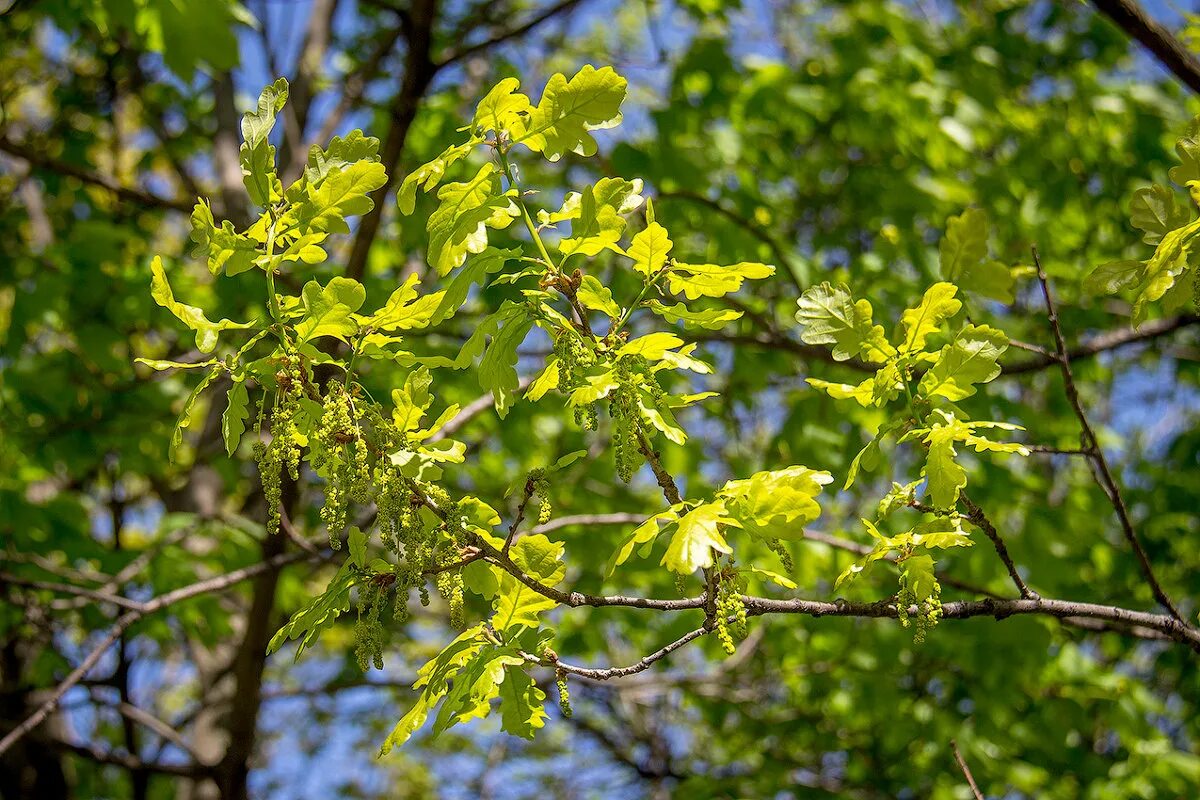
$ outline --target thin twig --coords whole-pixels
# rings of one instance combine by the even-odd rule
[[[507,557],[516,534],[517,530],[525,517],[526,508],[536,489],[536,482],[528,477],[523,487],[522,496],[517,507],[515,515],[507,533],[501,552]]]
[[[185,753],[197,764],[207,766],[205,761],[197,754],[177,730],[173,728],[167,723],[145,710],[124,701],[113,703],[96,696],[93,692],[93,700],[103,705],[114,709],[123,716],[141,725],[157,735],[163,740],[172,743]]]
[[[426,442],[431,443],[439,441],[453,435],[478,416],[494,406],[494,397],[490,392],[480,396],[463,407],[454,418],[447,422],[441,429],[429,436]],[[533,377],[528,376],[520,379],[516,392],[522,392],[533,382]]]
[[[954,757],[968,784],[973,794],[975,800],[985,800],[984,796],[978,787],[970,770],[963,757],[955,740],[951,740],[950,744],[952,748]]]
[[[550,665],[562,671],[594,680],[603,681],[635,674],[646,670],[656,662],[691,642],[711,632],[711,628],[706,626],[691,631],[678,639],[650,654],[643,657],[633,664],[625,667],[595,668],[597,669],[575,666],[561,661],[556,658],[548,664],[546,660],[528,653],[521,653],[527,662],[542,665]]]
[[[141,610],[144,605],[140,602],[106,592],[94,590],[67,584],[29,579],[6,573],[0,573],[0,586],[7,584],[62,594],[68,594],[95,602],[112,604],[127,610]]]
[[[1068,455],[1075,455],[1090,456],[1090,451],[1080,448],[1063,448],[1054,446],[1042,445],[1028,445],[1027,448],[1030,452],[1034,453]]]
[[[1110,469],[1106,458],[1085,412],[1073,377],[1070,358],[1047,276],[1042,264],[1036,246],[1032,253],[1055,342],[1058,361],[1064,379],[1066,396],[1080,423],[1083,449],[1088,450],[1092,462],[1096,468],[1100,485],[1108,496],[1116,512],[1123,534],[1135,553],[1142,573],[1159,603],[1179,622],[1186,625],[1182,617],[1157,580],[1148,556],[1135,531],[1122,495]]]
[[[1200,316],[1184,314],[1173,317],[1150,321],[1136,330],[1126,327],[1099,334],[1069,350],[1068,355],[1072,361],[1078,361],[1133,344],[1150,341],[1170,334],[1178,330],[1200,324]],[[1059,365],[1059,354],[1039,348],[1039,357],[1004,365],[1002,374],[1011,376],[1040,370]]]
[[[617,525],[641,523],[645,520],[645,515],[626,512],[572,515],[555,518],[546,523],[535,526],[530,531],[535,534],[544,534],[567,527],[576,526],[587,527],[599,525]]]
[[[1036,599],[1039,595],[1028,587],[1019,573],[1003,539],[979,506],[963,493],[961,499],[968,512],[968,519],[984,532],[991,542],[1014,584],[1023,598],[1032,598]]]
[[[28,717],[0,740],[0,756],[8,751],[15,743],[34,729],[50,715],[68,691],[83,679],[127,629],[144,617],[176,603],[200,595],[220,590],[291,563],[312,558],[312,553],[294,553],[280,555],[254,565],[183,587],[164,594],[120,616],[101,641],[90,651],[77,668],[55,687],[48,698]]]

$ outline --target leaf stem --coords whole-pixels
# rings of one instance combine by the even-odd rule
[[[555,272],[559,271],[559,267],[550,256],[539,234],[522,196],[519,183],[516,179],[506,155],[506,151],[503,147],[498,145],[496,151],[505,176],[509,182],[511,188],[516,189],[516,202],[522,213],[524,223],[546,264]]]
[[[269,307],[271,315],[278,329],[279,336],[282,342],[286,345],[286,340],[282,330],[282,314],[275,288],[273,269],[270,262],[273,258],[275,245],[277,220],[274,209],[268,209],[272,220],[267,239],[266,246],[267,263],[266,274]]]
[[[614,335],[620,331],[629,320],[634,312],[640,305],[642,301],[648,293],[655,285],[658,279],[666,270],[665,268],[657,272],[647,280],[640,292],[614,327],[610,333]]]

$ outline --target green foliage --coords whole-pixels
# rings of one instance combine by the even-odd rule
[[[1084,279],[1083,290],[1095,294],[1112,294],[1130,290],[1134,296],[1131,314],[1133,327],[1138,328],[1148,317],[1151,303],[1160,302],[1164,313],[1176,312],[1190,304],[1200,314],[1200,282],[1197,278],[1200,250],[1196,249],[1200,227],[1200,219],[1194,219],[1191,206],[1200,202],[1200,168],[1196,157],[1200,152],[1200,117],[1191,122],[1184,136],[1177,141],[1175,150],[1180,164],[1168,170],[1169,179],[1179,187],[1187,191],[1189,202],[1178,203],[1176,190],[1157,184],[1137,190],[1130,205],[1130,224],[1143,232],[1142,241],[1156,248],[1147,260],[1122,259],[1101,264]]]
[[[203,199],[192,216],[196,254],[221,279],[263,269],[266,315],[255,323],[209,322],[202,309],[175,302],[159,259],[152,266],[154,299],[197,332],[198,349],[214,353],[219,331],[253,332],[239,351],[195,365],[145,358],[154,369],[196,367],[208,370],[186,403],[171,448],[179,447],[198,398],[214,380],[230,376],[221,428],[228,455],[236,456],[256,403],[260,410],[255,446],[272,533],[281,526],[282,477],[317,476],[325,492],[320,514],[333,549],[348,552],[333,580],[274,636],[270,651],[298,638],[297,658],[355,605],[354,652],[360,668],[381,667],[415,588],[425,605],[435,584],[451,628],[467,629],[424,665],[413,687],[419,696],[382,746],[383,754],[405,743],[428,722],[431,737],[498,709],[504,731],[529,739],[550,719],[533,671],[553,668],[563,715],[572,713],[566,675],[547,643],[570,626],[556,614],[571,557],[584,543],[517,531],[527,501],[539,497],[539,524],[551,521],[554,481],[583,451],[521,474],[524,498],[508,536],[496,535],[502,516],[480,497],[454,492],[446,474],[467,460],[467,446],[439,435],[461,410],[451,402],[427,428],[425,419],[452,371],[470,370],[501,419],[557,393],[583,439],[596,434],[595,451],[611,449],[614,477],[629,485],[645,464],[663,489],[667,506],[628,533],[611,558],[609,571],[659,550],[657,575],[704,578],[709,625],[729,655],[748,630],[746,587],[766,582],[788,590],[798,587],[790,548],[821,515],[820,492],[834,480],[831,471],[795,466],[749,473],[712,491],[688,482],[693,499],[681,499],[667,475],[657,437],[681,446],[689,434],[675,414],[719,395],[710,391],[687,394],[691,377],[714,374],[687,331],[718,332],[747,313],[715,303],[775,274],[775,266],[700,253],[694,264],[675,260],[696,241],[659,221],[640,178],[605,177],[564,195],[559,208],[535,208],[514,158],[519,143],[554,164],[566,154],[595,155],[592,131],[617,125],[627,85],[613,70],[586,67],[570,79],[555,74],[537,106],[506,78],[479,102],[462,144],[452,144],[401,182],[397,202],[406,216],[428,201],[426,260],[441,280],[425,291],[415,274],[403,280],[375,312],[363,313],[369,287],[346,277],[303,280],[305,271],[326,263],[327,236],[350,231],[349,218],[372,210],[371,192],[387,183],[376,140],[358,132],[311,151],[302,177],[284,189],[268,138],[287,97],[286,81],[269,86],[243,124],[242,162],[248,198],[264,210],[249,227],[216,220]],[[973,208],[949,220],[938,252],[941,276],[915,306],[901,311],[890,338],[871,304],[844,285],[824,281],[801,293],[795,314],[801,341],[871,374],[856,386],[809,377],[807,383],[835,399],[855,399],[852,422],[862,422],[872,438],[848,466],[845,489],[864,471],[879,470],[885,441],[915,445],[917,460],[898,453],[888,469],[921,466],[920,479],[886,492],[876,522],[863,521],[875,544],[858,562],[818,577],[841,589],[873,563],[895,563],[899,581],[890,612],[922,642],[942,615],[936,552],[971,547],[968,517],[959,512],[971,465],[958,451],[1030,454],[1024,445],[987,439],[986,430],[1024,430],[1012,422],[972,421],[960,405],[997,377],[1010,339],[991,325],[955,322],[965,309],[960,290],[1011,303],[1019,271],[989,257],[989,227],[985,213]],[[472,300],[485,308],[456,353],[447,354],[409,332],[443,326]],[[1134,212],[1160,246],[1171,246],[1178,210],[1152,191]],[[397,368],[388,408],[372,397],[371,374]],[[914,509],[926,517],[888,536],[883,521]],[[535,336],[552,344],[544,358],[524,349]],[[302,288],[296,297],[276,291],[280,277]],[[536,375],[523,392],[519,371],[531,365]],[[764,564],[771,556],[783,563],[783,575]],[[491,604],[485,611],[467,592]]]
[[[193,215],[193,239],[214,275],[235,276],[256,265],[265,271],[269,319],[237,353],[215,364],[185,404],[172,449],[178,448],[198,396],[226,369],[234,376],[221,426],[229,455],[235,454],[248,421],[252,387],[256,389],[271,438],[254,446],[269,510],[268,532],[280,528],[283,473],[299,481],[303,462],[324,481],[323,521],[333,550],[348,542],[348,559],[322,594],[295,614],[270,643],[272,652],[292,637],[301,639],[297,657],[357,599],[356,652],[360,668],[381,667],[388,632],[380,609],[393,597],[393,617],[405,618],[408,590],[417,588],[426,603],[430,576],[449,607],[452,627],[464,627],[464,588],[493,597],[491,621],[471,628],[427,667],[420,704],[401,721],[383,749],[402,743],[439,703],[434,733],[487,712],[489,702],[500,696],[504,727],[526,737],[544,724],[543,694],[522,671],[532,662],[519,647],[524,637],[545,635],[543,616],[558,604],[545,594],[565,575],[564,545],[539,534],[503,541],[491,537],[499,516],[477,497],[451,498],[438,484],[445,464],[462,463],[465,447],[451,440],[431,440],[459,411],[451,404],[430,428],[419,427],[432,402],[433,368],[466,369],[478,360],[477,376],[502,419],[518,399],[518,350],[536,325],[552,335],[556,351],[527,397],[534,401],[557,387],[585,427],[596,428],[596,406],[608,400],[617,473],[628,483],[658,431],[677,444],[687,437],[672,413],[714,394],[667,395],[658,374],[678,370],[708,375],[713,368],[693,356],[696,346],[665,330],[631,338],[624,327],[639,309],[714,329],[740,315],[663,305],[650,294],[663,288],[692,300],[725,295],[774,273],[773,267],[756,263],[686,265],[669,257],[672,242],[647,207],[648,225],[621,247],[630,216],[642,206],[642,181],[609,177],[568,196],[558,211],[538,210],[536,228],[507,155],[519,143],[555,162],[565,153],[594,154],[595,144],[588,131],[617,124],[626,82],[610,69],[583,68],[575,77],[554,76],[537,107],[515,93],[516,83],[504,82],[479,104],[471,139],[410,174],[398,192],[403,211],[413,210],[417,187],[431,192],[473,146],[489,146],[500,164],[480,166],[468,181],[443,183],[427,225],[429,262],[441,277],[458,271],[444,290],[421,295],[415,277],[401,284],[378,311],[364,316],[367,289],[354,279],[308,280],[298,297],[277,294],[275,279],[286,268],[323,262],[325,236],[349,230],[347,218],[371,210],[370,193],[386,181],[376,141],[357,132],[310,152],[306,172],[287,190],[279,183],[269,136],[288,98],[283,79],[263,91],[257,109],[244,117],[242,163],[249,200],[265,210],[245,232],[214,218],[203,199]],[[829,475],[795,468],[729,484],[713,503],[679,504],[663,565],[681,575],[714,566],[714,552],[731,553],[721,529],[743,525],[724,509],[729,504],[759,538],[789,538],[820,512],[813,498]],[[450,319],[474,285],[499,272],[496,282],[537,275],[539,286],[503,303],[482,321],[454,359],[418,356],[392,348],[404,338],[381,333],[424,328]],[[631,260],[642,290],[624,307],[596,276],[564,267],[570,257],[592,259],[608,251]],[[252,329],[254,323],[209,322],[201,309],[176,303],[157,258],[153,266],[153,297],[196,331],[202,352],[215,350],[218,331]],[[401,388],[393,389],[391,414],[373,400],[355,372],[359,361],[402,360],[412,365]],[[535,255],[489,247],[487,230],[503,230],[517,217],[523,218]],[[569,465],[581,451],[530,477],[530,487],[542,496],[540,518],[550,518],[548,475]],[[353,508],[372,503],[377,508],[379,551],[371,531],[348,524]],[[556,260],[540,236],[543,228],[568,222],[572,234],[558,239]],[[503,553],[483,572],[474,566],[485,551]],[[343,375],[322,380],[316,369],[335,364]],[[607,318],[607,333],[595,334],[590,315]],[[502,272],[509,263],[533,264],[516,273]],[[261,341],[274,349],[254,353]]]
[[[544,724],[543,695],[521,670],[545,660],[521,648],[526,638],[551,636],[543,616],[559,605],[550,591],[565,577],[564,545],[540,534],[499,540],[490,531],[500,517],[478,498],[453,499],[438,484],[445,464],[462,463],[465,447],[453,441],[429,441],[459,410],[451,405],[430,429],[419,428],[432,402],[433,368],[466,369],[479,358],[477,375],[502,420],[519,398],[518,351],[535,325],[551,335],[554,351],[525,397],[533,402],[557,388],[583,428],[598,429],[597,406],[607,401],[617,477],[627,483],[646,459],[657,476],[664,470],[650,442],[657,433],[680,445],[687,437],[672,413],[715,394],[669,395],[660,384],[660,372],[712,373],[711,366],[693,356],[696,345],[667,330],[631,337],[625,327],[638,310],[712,331],[741,314],[664,304],[651,295],[665,291],[692,301],[723,296],[774,274],[773,266],[745,261],[728,266],[676,262],[670,235],[647,203],[645,225],[622,247],[630,216],[642,206],[642,181],[608,177],[567,196],[559,210],[530,212],[508,153],[519,143],[555,162],[566,152],[595,153],[589,130],[616,124],[626,83],[610,69],[583,68],[572,80],[556,74],[536,107],[507,80],[479,102],[470,139],[410,174],[399,191],[402,210],[413,210],[418,186],[430,192],[473,147],[486,146],[496,155],[467,181],[442,184],[427,225],[429,264],[444,278],[459,269],[444,291],[422,295],[411,277],[372,315],[359,314],[368,294],[357,280],[306,281],[299,298],[276,295],[274,276],[287,264],[319,262],[325,234],[348,231],[347,217],[371,210],[370,192],[386,181],[375,141],[357,132],[311,152],[305,174],[285,192],[279,184],[268,136],[287,98],[286,81],[269,86],[243,124],[242,162],[250,200],[266,210],[244,234],[212,220],[204,200],[196,207],[193,236],[214,273],[239,274],[251,263],[265,269],[271,325],[209,372],[187,401],[174,441],[177,447],[199,393],[225,368],[235,375],[223,421],[226,449],[234,455],[248,416],[250,376],[272,404],[270,442],[255,447],[274,531],[280,524],[281,472],[299,480],[301,460],[326,482],[322,515],[333,550],[340,549],[353,506],[375,503],[382,556],[374,556],[371,532],[348,526],[348,559],[323,593],[295,615],[270,644],[301,638],[297,656],[345,611],[357,589],[356,655],[361,668],[382,667],[387,634],[380,610],[394,596],[394,616],[404,618],[409,589],[418,588],[425,603],[429,576],[449,606],[452,627],[464,627],[464,588],[492,597],[492,619],[470,628],[422,670],[420,699],[384,744],[384,752],[404,742],[437,706],[433,734],[488,712],[491,701],[500,697],[504,727],[526,737]],[[917,306],[902,312],[894,345],[873,320],[871,303],[853,298],[847,288],[823,283],[803,293],[797,314],[805,343],[834,346],[833,358],[876,361],[876,374],[856,387],[808,380],[835,397],[852,397],[864,406],[887,406],[904,392],[909,404],[856,458],[846,485],[860,466],[876,467],[880,439],[891,432],[926,446],[926,494],[947,515],[889,539],[867,524],[880,543],[838,583],[894,552],[901,567],[902,622],[910,604],[920,608],[919,639],[936,620],[937,596],[932,559],[916,550],[971,544],[954,509],[967,479],[954,445],[1025,454],[1025,447],[987,441],[977,431],[1017,425],[962,421],[952,404],[997,376],[1007,338],[988,326],[962,325],[939,350],[933,344],[962,307],[954,283],[934,283]],[[730,481],[708,501],[678,501],[636,528],[612,558],[616,567],[669,531],[660,565],[680,577],[701,571],[718,588],[716,625],[725,650],[734,651],[728,619],[745,635],[746,617],[730,534],[740,531],[792,563],[783,542],[799,540],[821,511],[817,498],[831,473],[797,466]],[[455,359],[421,357],[389,349],[403,338],[379,333],[427,327],[450,318],[474,285],[497,273],[496,283],[536,275],[539,286],[504,302],[478,325]],[[942,250],[944,273],[978,287],[987,229],[980,213],[953,219]],[[152,266],[154,298],[195,330],[203,353],[216,349],[218,332],[252,325],[208,321],[201,309],[175,303],[159,260]],[[565,267],[572,257],[594,260],[608,252],[629,259],[641,291],[624,307],[597,275]],[[415,365],[392,397],[391,415],[372,399],[355,374],[357,362],[401,358]],[[535,252],[490,247],[487,230],[503,230],[520,216]],[[525,500],[540,492],[542,522],[549,520],[548,475],[573,461],[567,456],[552,468],[529,474]],[[540,232],[568,221],[572,227],[552,258]],[[791,587],[791,579],[751,564],[745,572]],[[314,368],[335,363],[345,375],[321,384]],[[250,360],[256,341],[273,333],[274,352]],[[235,260],[217,240],[244,248]],[[592,314],[606,319],[605,333],[596,334]],[[490,552],[486,571],[473,566]],[[350,349],[345,359],[329,340]]]
[[[567,29],[519,4],[411,6],[343,4],[325,26],[326,4],[264,4],[261,30],[241,26],[236,3],[48,0],[14,4],[0,16],[4,127],[0,179],[5,277],[0,284],[0,486],[8,727],[23,719],[110,629],[118,607],[20,583],[74,584],[146,601],[283,554],[287,566],[147,614],[65,700],[67,726],[45,725],[5,757],[25,775],[62,773],[77,797],[189,792],[188,759],[136,724],[132,743],[110,707],[124,672],[135,702],[194,742],[214,742],[219,784],[246,772],[259,793],[286,794],[317,764],[329,794],[492,795],[571,794],[598,773],[602,794],[765,797],[780,793],[956,798],[967,791],[946,743],[956,739],[984,794],[1047,798],[1194,797],[1200,784],[1194,655],[1148,628],[1035,614],[944,620],[919,649],[910,640],[940,601],[1007,604],[1016,592],[993,547],[960,514],[983,508],[1028,584],[1044,597],[1111,604],[1161,616],[1104,492],[1094,484],[1057,363],[1014,345],[990,362],[1003,337],[1051,351],[1056,343],[1026,262],[1035,242],[1051,282],[1078,392],[1156,574],[1192,623],[1200,568],[1190,543],[1197,491],[1193,317],[1150,300],[1137,345],[1117,348],[1147,257],[1196,213],[1166,171],[1195,172],[1194,144],[1171,156],[1187,103],[1167,71],[1132,68],[1139,46],[1086,4],[898,4],[876,1],[779,7],[788,24],[760,25],[761,8],[694,0],[666,7],[573,5]],[[603,157],[548,160],[522,146],[506,152],[534,227],[574,290],[596,335],[670,333],[684,343],[662,352],[711,366],[707,373],[613,358],[583,331],[572,303],[552,284],[522,214],[443,278],[427,263],[427,223],[443,183],[468,180],[499,158],[492,141],[539,102],[507,78],[475,109],[476,93],[534,63],[561,70],[607,53],[654,62],[653,78],[628,90],[625,128],[594,135]],[[488,719],[432,736],[440,700],[405,748],[376,765],[363,761],[420,693],[393,687],[473,623],[491,619],[500,577],[492,562],[453,542],[405,479],[430,484],[428,497],[499,551],[531,479],[536,483],[510,554],[552,505],[545,536],[563,546],[561,592],[668,599],[689,609],[563,607],[538,614],[562,661],[526,630],[517,647],[541,662],[507,665]],[[965,307],[925,342],[929,357],[961,345],[941,368],[922,360],[896,399],[881,405],[834,400],[804,380],[856,386],[890,358],[865,352],[836,364],[791,321],[798,295],[822,281],[851,287],[888,334],[920,289],[944,279]],[[723,484],[805,463],[853,486],[816,495],[822,516],[801,525],[802,491],[765,527],[805,538],[764,539],[727,500],[726,545],[705,575],[680,576],[659,564],[675,527],[641,542],[609,578],[601,565],[640,521],[670,507],[653,474],[654,456],[692,508],[718,499]],[[1004,420],[1029,427],[1020,437],[1037,455],[1004,460],[952,441],[971,505],[929,513],[926,433],[894,446],[911,428],[953,427],[933,407],[961,421]],[[347,235],[302,229],[299,203],[330,174],[383,156],[406,217],[386,208]],[[480,395],[478,367],[499,325],[461,347],[505,302],[546,311],[518,347],[503,422]],[[304,649],[305,669],[263,654],[270,629],[313,601],[343,564],[361,572],[340,616]],[[247,188],[238,159],[238,105],[256,115],[261,63],[289,75],[291,96],[268,137],[277,153]],[[724,297],[674,295],[665,274],[645,285],[671,258],[696,264],[773,263],[778,273]],[[889,538],[953,515],[978,546],[895,550],[834,591],[834,579],[878,542],[851,522],[864,515]],[[357,278],[367,296],[342,334],[296,342],[306,283]],[[222,330],[211,354],[145,291],[156,251],[178,301],[254,328]],[[572,665],[628,666],[706,624],[714,629],[629,679],[575,681]],[[642,207],[612,216],[596,189],[614,176],[644,179]],[[1087,266],[1117,261],[1107,277],[1121,297],[1099,297],[1079,281]],[[389,148],[360,132],[309,145],[349,119],[389,136]],[[280,350],[265,282],[270,276],[293,348]],[[577,744],[583,727],[623,745],[620,758]],[[265,184],[280,217],[269,256],[270,222],[250,196]],[[166,445],[189,393],[206,376],[182,427],[174,465]],[[741,656],[720,665],[721,644],[740,648],[739,605],[754,631]],[[390,68],[421,56],[425,21],[435,73]],[[195,210],[197,262],[182,259],[195,194],[211,193]],[[595,405],[571,406],[564,384],[597,385]],[[634,255],[652,220],[672,246]],[[303,48],[279,46],[291,25],[317,34]],[[261,665],[262,689],[221,676]],[[321,520],[346,515],[331,555]],[[573,251],[563,268],[563,239],[583,239],[595,256]],[[590,455],[554,472],[544,466],[581,448]],[[580,725],[551,724],[556,700]],[[760,612],[793,598],[802,615]],[[133,752],[149,770],[105,763]],[[486,668],[463,682],[491,692]],[[535,740],[506,744],[498,725]],[[386,657],[387,676],[358,675]],[[632,422],[647,423],[646,456]],[[480,707],[453,702],[458,721]]]
[[[963,214],[949,218],[944,236],[939,247],[940,266],[942,278],[967,290],[1004,303],[1012,303],[1014,299],[1013,288],[1015,281],[1013,271],[1000,262],[988,259],[988,239],[989,227],[986,213],[979,209],[967,209]]]

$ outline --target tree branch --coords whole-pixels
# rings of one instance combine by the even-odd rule
[[[999,619],[1020,615],[1049,615],[1060,619],[1074,617],[1111,620],[1158,630],[1200,652],[1200,635],[1168,616],[1087,603],[1041,599],[1002,600],[987,599],[979,601],[954,601],[943,605],[943,619],[964,619],[987,616]],[[829,602],[799,599],[783,600],[744,596],[743,600],[749,615],[780,614],[798,614],[816,617],[831,616],[862,618],[899,618],[898,609],[891,599],[871,603]],[[548,666],[589,679],[603,681],[643,672],[658,661],[689,643],[709,633],[711,629],[707,625],[692,631],[629,666],[604,668],[590,668],[573,665],[557,659],[543,659],[528,653],[522,653],[527,662]],[[916,615],[919,610],[915,606],[907,610],[910,615]]]
[[[386,169],[387,177],[385,184],[371,194],[373,208],[361,218],[344,273],[346,277],[357,280],[363,277],[369,252],[379,229],[387,195],[398,178],[398,167],[407,137],[421,100],[437,71],[437,66],[431,60],[433,29],[437,14],[438,0],[414,0],[410,10],[410,21],[407,27],[407,49],[403,82],[390,108],[391,124],[381,148],[380,159]]]
[[[433,443],[451,436],[464,427],[476,417],[494,407],[494,399],[492,394],[488,392],[475,399],[462,408],[457,415],[425,441]],[[533,382],[533,377],[527,376],[519,380],[516,392],[522,392]]]
[[[1019,573],[1003,539],[981,508],[972,501],[963,493],[961,498],[968,512],[968,519],[984,532],[992,543],[997,554],[1003,563],[1011,579],[1023,598],[1035,598],[1039,596],[1028,587]]]
[[[1160,63],[1193,91],[1200,94],[1200,60],[1180,42],[1170,30],[1152,18],[1133,0],[1092,0],[1093,5],[1132,38],[1138,41],[1155,56]]]
[[[1139,329],[1123,328],[1101,334],[1067,351],[1070,360],[1075,361],[1093,357],[1101,353],[1124,347],[1131,344],[1153,340],[1172,333],[1177,330],[1200,324],[1200,316],[1185,314],[1169,318],[1148,322]],[[1039,356],[1003,366],[1003,375],[1014,375],[1037,371],[1058,365],[1059,361],[1057,353],[1046,353]]]
[[[141,610],[145,604],[121,596],[67,584],[29,579],[7,573],[0,573],[0,586],[8,585],[21,586],[32,589],[71,595],[98,603],[109,603],[128,610]]]
[[[526,661],[545,666],[551,666],[568,673],[598,681],[604,681],[636,674],[648,669],[656,662],[691,642],[711,632],[712,628],[705,626],[691,631],[673,642],[646,656],[629,666],[604,668],[587,668],[569,664],[556,659],[541,659],[529,653],[521,653]]]
[[[22,142],[18,142],[5,135],[0,133],[0,150],[27,162],[32,166],[77,179],[85,183],[105,189],[119,199],[150,208],[174,210],[190,214],[193,205],[182,201],[163,197],[135,187],[125,186],[114,178],[96,173],[45,154],[43,150]]]
[[[512,28],[501,31],[481,42],[471,45],[466,45],[452,51],[438,63],[437,68],[441,69],[465,58],[493,47],[513,38],[520,36],[558,15],[567,11],[580,4],[581,0],[564,0],[535,15],[525,22]]]
[[[266,561],[174,590],[142,604],[140,608],[130,610],[119,618],[101,641],[90,651],[77,668],[55,687],[48,698],[28,717],[0,740],[0,755],[4,754],[19,740],[43,722],[54,710],[68,691],[83,679],[127,629],[144,617],[182,601],[196,596],[221,590],[289,564],[313,558],[311,554],[305,553],[280,554]]]
[[[640,523],[645,520],[645,515],[625,512],[572,515],[555,518],[546,523],[538,525],[530,530],[535,534],[543,534],[571,526],[620,525]]]
[[[52,738],[45,741],[52,747],[66,751],[98,763],[118,766],[131,771],[142,771],[193,779],[210,777],[210,769],[201,765],[189,765],[167,764],[159,762],[148,762],[127,753],[106,751],[89,744],[80,744]]]

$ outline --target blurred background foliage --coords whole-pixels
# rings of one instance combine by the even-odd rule
[[[115,588],[141,600],[297,547],[264,535],[262,494],[251,462],[223,455],[218,403],[201,404],[181,464],[167,464],[167,441],[192,380],[134,368],[133,357],[194,359],[190,337],[165,320],[148,295],[150,255],[168,258],[176,291],[217,317],[248,318],[263,295],[252,274],[213,285],[203,264],[188,257],[188,212],[199,194],[230,220],[247,218],[236,159],[238,116],[276,74],[292,81],[292,101],[278,142],[284,183],[302,167],[309,143],[358,127],[380,138],[392,181],[437,154],[486,88],[511,74],[533,94],[552,72],[612,63],[632,84],[624,126],[601,135],[601,159],[520,163],[543,203],[602,175],[643,178],[681,256],[716,263],[761,259],[780,270],[733,298],[746,317],[703,344],[720,368],[702,384],[722,395],[683,416],[692,439],[663,453],[686,495],[701,496],[728,478],[797,463],[843,475],[877,410],[848,408],[805,386],[804,378],[859,379],[800,344],[791,319],[800,290],[820,280],[845,280],[886,319],[911,303],[937,275],[937,244],[948,216],[975,205],[990,216],[992,256],[1019,267],[1037,245],[1061,301],[1063,326],[1074,342],[1128,327],[1128,304],[1082,297],[1079,280],[1094,265],[1138,251],[1127,205],[1133,189],[1165,178],[1175,137],[1198,104],[1111,23],[1084,4],[1006,0],[569,2],[390,0],[10,0],[0,20],[0,539],[5,602],[0,609],[0,730],[19,722],[112,623],[112,609],[27,585],[31,580]],[[138,622],[43,727],[0,760],[2,797],[767,797],[970,798],[948,743],[955,740],[990,798],[1179,798],[1200,796],[1200,676],[1194,654],[1179,646],[1032,617],[944,622],[921,647],[893,621],[765,617],[729,661],[708,640],[623,683],[576,686],[574,719],[557,717],[533,743],[507,738],[490,719],[376,761],[376,745],[409,703],[414,670],[447,639],[438,608],[394,632],[384,673],[358,674],[343,625],[298,667],[286,652],[264,658],[265,639],[334,569],[312,559]],[[1200,395],[1196,327],[1188,322],[1169,335],[1077,362],[1075,373],[1163,583],[1194,621],[1200,590],[1197,518]],[[973,467],[972,498],[988,509],[1035,589],[1049,596],[1154,608],[1105,498],[1080,458],[1045,455]],[[614,480],[611,456],[598,448],[551,490],[557,515],[618,515],[561,528],[574,587],[670,597],[673,582],[647,559],[605,581],[602,568],[628,524],[660,508],[652,477],[641,473],[629,488]],[[503,493],[514,476],[588,444],[554,397],[518,405],[502,425],[489,409],[463,430],[469,459],[446,478],[511,514]],[[390,196],[332,250],[330,263],[284,281],[351,274],[380,299],[413,271],[424,275],[424,197],[413,217],[400,217]],[[1014,348],[1007,362],[1026,363],[965,403],[975,417],[1024,423],[1029,443],[1076,448],[1079,434],[1058,373]],[[557,650],[578,664],[626,664],[695,626],[695,618],[618,609],[577,609],[561,615]],[[857,521],[891,481],[916,472],[913,465],[887,456],[884,468],[826,504],[820,533],[862,541]],[[1052,345],[1035,282],[1023,274],[1012,306],[975,302],[969,312],[1023,342]],[[793,546],[800,593],[825,600],[853,554],[812,541]],[[1006,595],[1006,574],[988,547],[951,553],[942,566],[961,583]],[[491,287],[419,347],[452,354],[504,289]],[[300,485],[291,501],[303,536],[319,535],[320,486]],[[439,400],[469,404],[480,392],[471,372],[439,374]],[[847,598],[876,599],[895,591],[892,578],[873,574],[848,589]],[[550,343],[530,337],[519,370],[534,375]],[[595,268],[620,297],[633,283],[601,258]],[[385,393],[402,373],[376,368],[364,380]],[[181,732],[177,742],[129,712],[131,707]],[[975,596],[947,585],[945,599]]]

